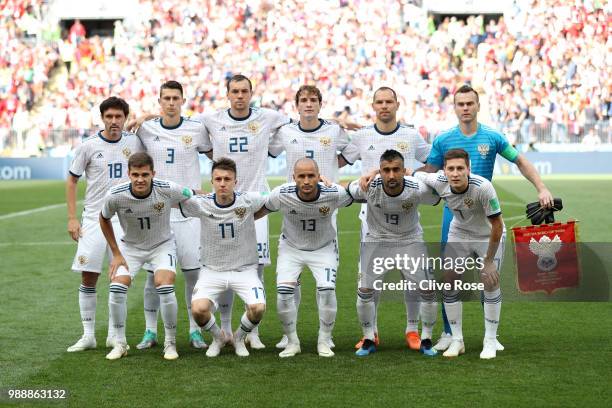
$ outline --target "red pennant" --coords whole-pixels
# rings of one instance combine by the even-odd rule
[[[580,268],[578,258],[576,239],[576,221],[570,221],[566,223],[543,224],[538,226],[518,227],[512,229],[515,243],[518,287],[521,292],[527,293],[531,292],[544,291],[550,295],[554,291],[561,288],[574,288],[579,286],[580,278]]]

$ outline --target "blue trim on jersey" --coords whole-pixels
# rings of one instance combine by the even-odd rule
[[[111,191],[111,194],[116,194],[130,190],[130,185],[119,188],[116,188]]]
[[[183,117],[181,116],[178,124],[174,126],[165,126],[163,123],[163,118],[160,118],[160,122],[159,120],[160,126],[164,129],[169,130],[173,130],[178,128],[182,125],[183,121]]]
[[[98,132],[98,137],[104,141],[108,143],[115,143],[119,142],[122,138],[123,136],[123,132],[121,132],[121,134],[120,138],[116,140],[112,140],[105,138],[102,134],[102,130]]]
[[[301,123],[299,121],[297,124],[299,130],[305,133],[310,133],[315,132],[321,128],[326,123],[321,119],[317,119],[319,120],[319,124],[316,128],[312,129],[304,129],[301,127]]]
[[[213,195],[214,204],[219,208],[228,208],[234,205],[236,200],[236,197],[237,195],[235,191],[233,194],[233,199],[231,203],[227,205],[223,205],[218,203],[216,199],[216,193],[214,194]]]
[[[251,115],[253,111],[253,109],[249,107],[249,114],[246,116],[242,118],[238,118],[233,116],[231,113],[231,109],[228,109],[227,112],[230,118],[236,121],[244,121],[248,119]]]
[[[397,125],[395,129],[389,132],[383,132],[379,130],[376,124],[373,125],[374,130],[381,135],[390,135],[396,132],[400,129],[400,125],[398,122]]]
[[[77,178],[80,178],[81,176],[82,175],[78,175],[74,173],[69,170],[69,174]]]

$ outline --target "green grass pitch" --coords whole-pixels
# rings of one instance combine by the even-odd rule
[[[142,303],[144,280],[142,272],[129,292],[128,342],[133,346],[127,358],[112,362],[104,359],[107,350],[103,347],[107,328],[107,279],[102,276],[98,285],[97,350],[79,353],[64,352],[81,334],[77,295],[80,277],[69,270],[76,246],[66,232],[66,213],[63,182],[0,182],[0,255],[2,260],[0,294],[0,389],[66,389],[69,397],[61,403],[33,402],[20,405],[117,407],[122,406],[317,406],[321,407],[394,406],[610,406],[612,370],[612,307],[610,303],[547,302],[507,302],[503,304],[499,339],[507,347],[494,361],[479,360],[483,332],[482,309],[478,302],[466,302],[464,312],[465,355],[451,361],[440,356],[430,359],[407,349],[404,343],[405,314],[403,302],[393,299],[380,304],[379,324],[382,343],[377,353],[367,358],[356,358],[353,346],[360,335],[355,306],[359,236],[358,205],[339,211],[340,268],[337,281],[338,313],[334,336],[336,356],[328,360],[316,355],[317,318],[313,278],[304,273],[298,330],[302,344],[302,354],[292,359],[280,359],[274,346],[281,336],[281,327],[276,315],[275,264],[265,269],[269,308],[259,331],[267,349],[253,352],[248,359],[238,359],[229,347],[216,360],[188,347],[182,275],[177,274],[177,295],[179,302],[178,361],[163,361],[161,347],[144,351],[134,349],[144,329]],[[553,194],[564,199],[565,209],[559,219],[579,218],[582,241],[611,242],[610,177],[545,179]],[[508,228],[520,219],[526,202],[536,200],[532,186],[522,178],[500,178],[495,182]],[[420,208],[427,241],[435,241],[439,238],[440,207]],[[272,255],[276,260],[276,240],[280,227],[280,216],[272,214],[270,224]],[[511,258],[506,258],[502,279],[504,287],[515,285]],[[235,301],[234,328],[242,311],[241,301]],[[440,318],[434,336],[441,331]],[[36,211],[14,216],[24,210]]]

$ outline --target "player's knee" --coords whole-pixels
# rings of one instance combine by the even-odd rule
[[[250,320],[254,321],[258,321],[261,320],[265,312],[265,308],[266,308],[265,304],[261,303],[257,303],[255,304],[251,304],[247,306],[247,308]]]
[[[201,323],[205,323],[210,319],[212,312],[212,306],[211,302],[204,300],[199,300],[192,302],[191,309],[192,314],[194,318],[198,323],[203,322]]]
[[[175,281],[175,275],[176,274],[171,271],[165,270],[159,270],[155,272],[154,278],[154,282],[156,287],[163,285],[173,285]]]
[[[362,302],[367,303],[372,302],[374,299],[374,293],[375,293],[373,289],[365,288],[359,288],[357,292],[358,298],[358,302]]]
[[[95,287],[97,283],[98,278],[100,274],[99,273],[89,272],[82,272],[82,285],[88,287]]]
[[[112,283],[118,283],[128,286],[132,285],[131,284],[131,277],[129,276],[122,275],[120,276],[116,276],[112,279]]]
[[[285,308],[291,305],[294,301],[295,291],[295,287],[288,284],[282,283],[277,286],[277,303],[279,308]]]

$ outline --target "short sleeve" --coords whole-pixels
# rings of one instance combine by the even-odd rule
[[[249,192],[245,194],[248,196],[249,200],[250,198],[252,211],[255,212],[262,208],[266,202],[269,195],[269,193],[267,192]]]
[[[357,160],[361,159],[360,151],[357,141],[358,143],[357,137],[353,136],[352,140],[348,143],[346,147],[342,150],[341,155],[347,163],[351,165],[355,163]]]
[[[183,217],[187,218],[194,217],[198,217],[207,216],[210,212],[206,211],[202,203],[203,198],[199,196],[194,196],[184,201],[179,202],[179,208]]]
[[[278,130],[283,126],[287,124],[291,123],[291,119],[286,115],[283,113],[271,110],[269,110],[269,112],[273,119],[271,122],[271,126],[274,131]]]
[[[428,159],[432,150],[432,146],[423,139],[417,132],[416,139],[417,140],[415,150],[415,159],[420,162],[424,163],[428,162]]]
[[[267,210],[273,212],[279,211],[280,209],[280,192],[281,186],[274,188],[267,197],[267,199],[264,205]]]
[[[172,205],[179,204],[177,203],[183,202],[189,199],[193,196],[193,190],[187,187],[181,186],[177,184],[172,182],[168,182],[170,186],[169,192],[169,196]]]
[[[338,133],[336,145],[337,145],[337,150],[342,153],[346,148],[349,144],[349,138],[347,132],[339,126],[338,127],[339,131]]]
[[[443,167],[443,150],[441,144],[440,138],[435,138],[431,147],[429,155],[426,160],[426,163],[433,165],[439,169]]]
[[[83,143],[76,148],[74,156],[70,166],[69,173],[75,177],[81,177],[83,173],[84,173],[89,162],[88,154],[87,153],[87,149],[84,143]]]
[[[416,181],[419,187],[419,191],[418,193],[419,199],[419,203],[429,205],[437,205],[440,201],[440,197],[433,188],[430,187],[423,182],[417,179],[411,181]]]
[[[348,207],[349,206],[354,202],[353,198],[350,193],[346,189],[339,185],[335,185],[338,189],[338,191],[336,197],[336,208]]]
[[[362,203],[367,201],[367,196],[366,192],[362,191],[359,184],[359,180],[354,180],[354,181],[350,183],[347,190],[349,194],[350,194],[354,201],[361,202],[363,202]]]
[[[104,200],[104,203],[101,212],[101,216],[107,220],[112,218],[115,214],[117,209],[116,208],[116,204],[113,194],[112,196],[109,191]]]
[[[497,216],[501,214],[501,209],[498,197],[494,188],[492,184],[486,180],[481,184],[481,190],[479,195],[480,201],[483,207],[486,217],[493,217]]]
[[[198,151],[201,153],[208,153],[212,151],[213,147],[212,142],[210,138],[210,128],[212,125],[212,120],[209,116],[201,114],[194,117],[194,119],[199,121],[202,123],[200,143],[198,145]]]
[[[419,171],[414,174],[415,179],[416,178],[434,191],[438,196],[443,191],[446,186],[446,178],[442,172],[433,173],[421,172]]]
[[[275,158],[281,154],[285,149],[283,141],[284,131],[282,127],[277,133],[273,135],[269,145],[268,150],[269,155]]]

